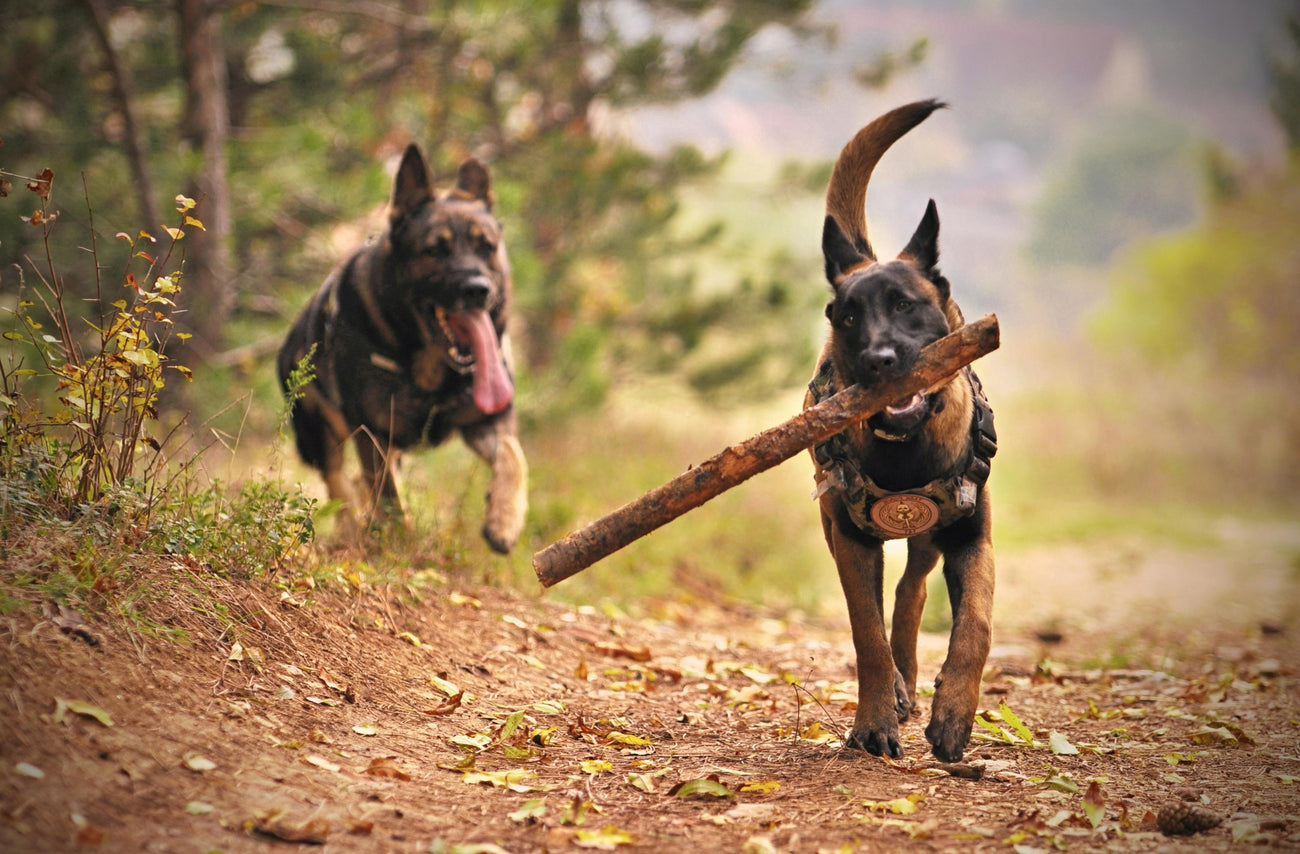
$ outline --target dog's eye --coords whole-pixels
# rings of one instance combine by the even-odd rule
[[[910,300],[904,299],[900,299],[895,303],[894,308],[895,312],[900,313],[906,312],[911,308],[913,304]]]
[[[496,244],[485,237],[481,237],[475,241],[475,250],[482,258],[489,258],[496,252]]]
[[[850,328],[857,324],[858,318],[858,314],[856,308],[849,307],[842,312],[840,319],[840,325],[845,328]]]
[[[442,259],[448,257],[451,252],[451,242],[449,238],[444,235],[440,235],[435,239],[434,243],[425,250],[426,254],[436,258]]]

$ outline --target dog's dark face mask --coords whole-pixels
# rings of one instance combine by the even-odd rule
[[[915,236],[898,259],[879,264],[845,239],[833,219],[828,216],[823,242],[827,271],[836,292],[825,312],[831,324],[832,353],[837,372],[844,381],[868,388],[910,373],[922,348],[951,332],[945,309],[949,285],[933,266],[937,256],[937,217],[932,202]],[[892,439],[904,439],[924,423],[934,411],[935,403],[931,395],[920,393],[892,403],[867,421],[877,435]]]
[[[406,287],[405,301],[418,313],[425,328],[442,335],[455,350],[473,355],[473,396],[476,407],[488,415],[505,410],[512,403],[514,390],[499,347],[500,331],[495,324],[507,297],[508,270],[500,225],[491,214],[492,197],[487,169],[476,160],[470,159],[460,166],[457,187],[441,198],[433,197],[425,163],[413,146],[403,159],[395,184],[391,230],[393,255],[400,267],[395,278]]]

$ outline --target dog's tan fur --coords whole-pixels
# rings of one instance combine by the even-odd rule
[[[838,490],[823,491],[820,508],[825,538],[837,566],[848,607],[857,661],[860,700],[848,743],[878,753],[901,755],[897,726],[913,712],[917,672],[916,643],[926,595],[926,578],[942,556],[953,612],[953,624],[947,657],[937,680],[932,715],[926,734],[937,757],[955,762],[967,743],[980,693],[980,680],[990,645],[994,571],[987,487],[980,485],[975,515],[947,528],[931,530],[909,539],[906,570],[897,586],[891,633],[887,638],[883,612],[883,554],[880,540],[854,523]],[[834,168],[827,194],[827,229],[833,230],[832,219],[852,248],[848,265],[832,265],[829,251],[827,271],[838,300],[854,281],[886,276],[914,298],[929,303],[946,321],[945,333],[964,325],[963,315],[933,263],[937,256],[937,214],[933,222],[933,247],[916,237],[895,260],[879,262],[867,238],[864,209],[867,184],[877,163],[892,144],[942,105],[923,101],[891,111],[860,130],[844,148]],[[878,438],[866,421],[846,430],[850,452],[865,471],[880,470],[899,481],[888,489],[914,488],[959,465],[972,449],[973,386],[963,373],[930,395],[931,414],[913,441],[925,449],[915,462],[895,463],[889,456],[910,453],[910,448]],[[846,352],[834,324],[818,363],[830,362],[838,389],[854,383],[854,353]],[[818,481],[827,476],[818,466]],[[811,392],[805,406],[815,402]]]

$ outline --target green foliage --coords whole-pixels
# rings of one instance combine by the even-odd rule
[[[1180,125],[1158,116],[1131,110],[1114,115],[1079,143],[1045,188],[1035,210],[1034,231],[1026,249],[1031,260],[1043,266],[1098,265],[1108,263],[1117,250],[1151,235],[1190,224],[1197,212],[1197,184],[1187,132]]]
[[[177,196],[178,223],[161,242],[144,231],[116,236],[130,246],[116,285],[125,296],[103,304],[107,312],[95,320],[75,321],[66,309],[63,272],[48,241],[44,267],[31,269],[40,286],[30,299],[22,292],[10,312],[0,357],[0,553],[16,570],[4,575],[5,600],[14,592],[32,590],[58,601],[117,588],[130,589],[116,597],[116,606],[128,610],[153,594],[134,585],[130,567],[134,560],[162,555],[211,572],[244,576],[274,571],[312,539],[314,503],[269,480],[247,481],[234,493],[198,483],[193,456],[181,453],[182,425],[164,431],[157,402],[169,379],[189,376],[188,369],[172,365],[164,353],[181,279],[173,251],[187,234],[204,226],[192,213],[194,201]],[[27,184],[42,200],[37,214],[23,219],[48,237],[59,218],[51,209],[52,174],[48,172]],[[92,234],[89,262],[97,282],[111,266]]]
[[[179,291],[179,272],[166,272],[172,250],[188,228],[202,228],[202,224],[188,213],[195,203],[184,197],[177,198],[182,227],[168,229],[168,251],[158,260],[147,251],[157,240],[143,231],[136,237],[119,234],[132,248],[121,282],[129,296],[114,300],[90,327],[94,350],[84,354],[83,336],[74,329],[60,275],[50,252],[49,237],[58,217],[49,208],[53,173],[48,170],[28,185],[42,201],[38,216],[24,217],[46,240],[46,268],[33,270],[43,287],[36,293],[52,329],[31,313],[37,304],[20,293],[13,317],[20,330],[8,330],[4,337],[17,345],[26,337],[28,358],[41,367],[26,367],[16,348],[9,351],[7,365],[0,364],[0,402],[5,436],[0,471],[6,478],[43,471],[44,501],[68,516],[115,494],[137,477],[145,484],[145,515],[151,503],[150,484],[157,478],[163,458],[156,434],[158,394],[165,384],[166,356],[161,352],[169,334],[174,295]],[[54,389],[39,399],[25,392],[24,382],[43,373]],[[142,259],[148,265],[138,278],[130,266]],[[188,368],[175,366],[188,379]]]
[[[1210,448],[1190,465],[1218,483],[1224,470],[1234,471],[1233,481],[1246,492],[1290,498],[1295,477],[1300,473],[1300,452],[1294,438],[1300,434],[1300,410],[1292,393],[1300,379],[1300,347],[1294,332],[1300,325],[1300,297],[1294,285],[1300,273],[1300,247],[1294,238],[1294,224],[1300,217],[1300,162],[1293,159],[1282,175],[1258,179],[1256,185],[1219,201],[1203,226],[1182,234],[1153,241],[1136,251],[1117,273],[1111,299],[1100,309],[1090,325],[1098,344],[1121,359],[1142,359],[1153,376],[1146,382],[1185,391],[1179,438],[1183,444],[1208,434]]]
[[[234,286],[235,293],[196,301],[200,305],[234,304],[225,332],[242,347],[275,335],[331,266],[373,223],[339,236],[329,230],[378,208],[390,191],[383,167],[411,139],[423,145],[441,182],[471,152],[491,162],[515,269],[519,307],[528,320],[521,370],[549,386],[572,381],[579,391],[565,403],[589,405],[602,399],[614,368],[646,362],[662,370],[701,340],[672,330],[650,339],[644,329],[663,330],[682,315],[715,318],[733,306],[698,293],[699,280],[684,263],[667,273],[661,263],[717,241],[721,229],[673,230],[679,189],[714,175],[717,163],[688,148],[652,154],[600,126],[610,108],[676,101],[706,93],[722,80],[757,32],[776,25],[807,37],[809,1],[742,0],[722,6],[655,0],[609,5],[562,0],[510,5],[486,0],[418,1],[398,8],[288,9],[256,5],[216,6],[209,12],[225,62],[230,135],[226,144],[235,276],[213,284],[199,264],[186,294]],[[61,174],[79,170],[94,177],[91,193],[102,223],[130,222],[150,206],[150,187],[186,186],[210,169],[187,121],[197,93],[188,91],[171,8],[110,7],[107,40],[96,39],[89,4],[55,0],[11,9],[0,32],[0,55],[21,56],[26,70],[0,93],[6,159],[22,164],[46,157]],[[0,222],[0,243],[23,257],[37,245],[11,222]],[[94,296],[93,278],[71,269],[65,283],[74,305]],[[226,370],[209,364],[208,376],[219,383]]]

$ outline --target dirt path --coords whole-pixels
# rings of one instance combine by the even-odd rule
[[[1048,611],[1007,615],[986,677],[984,709],[1008,708],[1031,729],[1035,746],[1025,745],[1009,717],[973,743],[962,766],[941,768],[926,751],[923,716],[904,725],[905,759],[896,763],[841,749],[836,738],[852,719],[852,656],[842,627],[702,603],[674,606],[654,620],[614,618],[484,588],[450,585],[422,589],[379,587],[356,575],[320,585],[238,585],[177,565],[146,570],[167,594],[147,608],[161,628],[185,634],[181,644],[125,629],[106,600],[83,614],[35,604],[0,617],[0,851],[252,852],[323,842],[328,850],[356,852],[771,851],[1225,851],[1247,846],[1300,849],[1300,691],[1293,626],[1232,613],[1191,633],[1145,635]],[[1165,837],[1153,821],[1163,803],[1189,797],[1224,822],[1193,837]],[[942,657],[943,636],[923,637],[922,678],[932,678]],[[1010,559],[1004,608],[1021,608],[1016,567]],[[1123,667],[1114,666],[1112,647],[1127,636]],[[1047,623],[1065,630],[1056,644]]]

